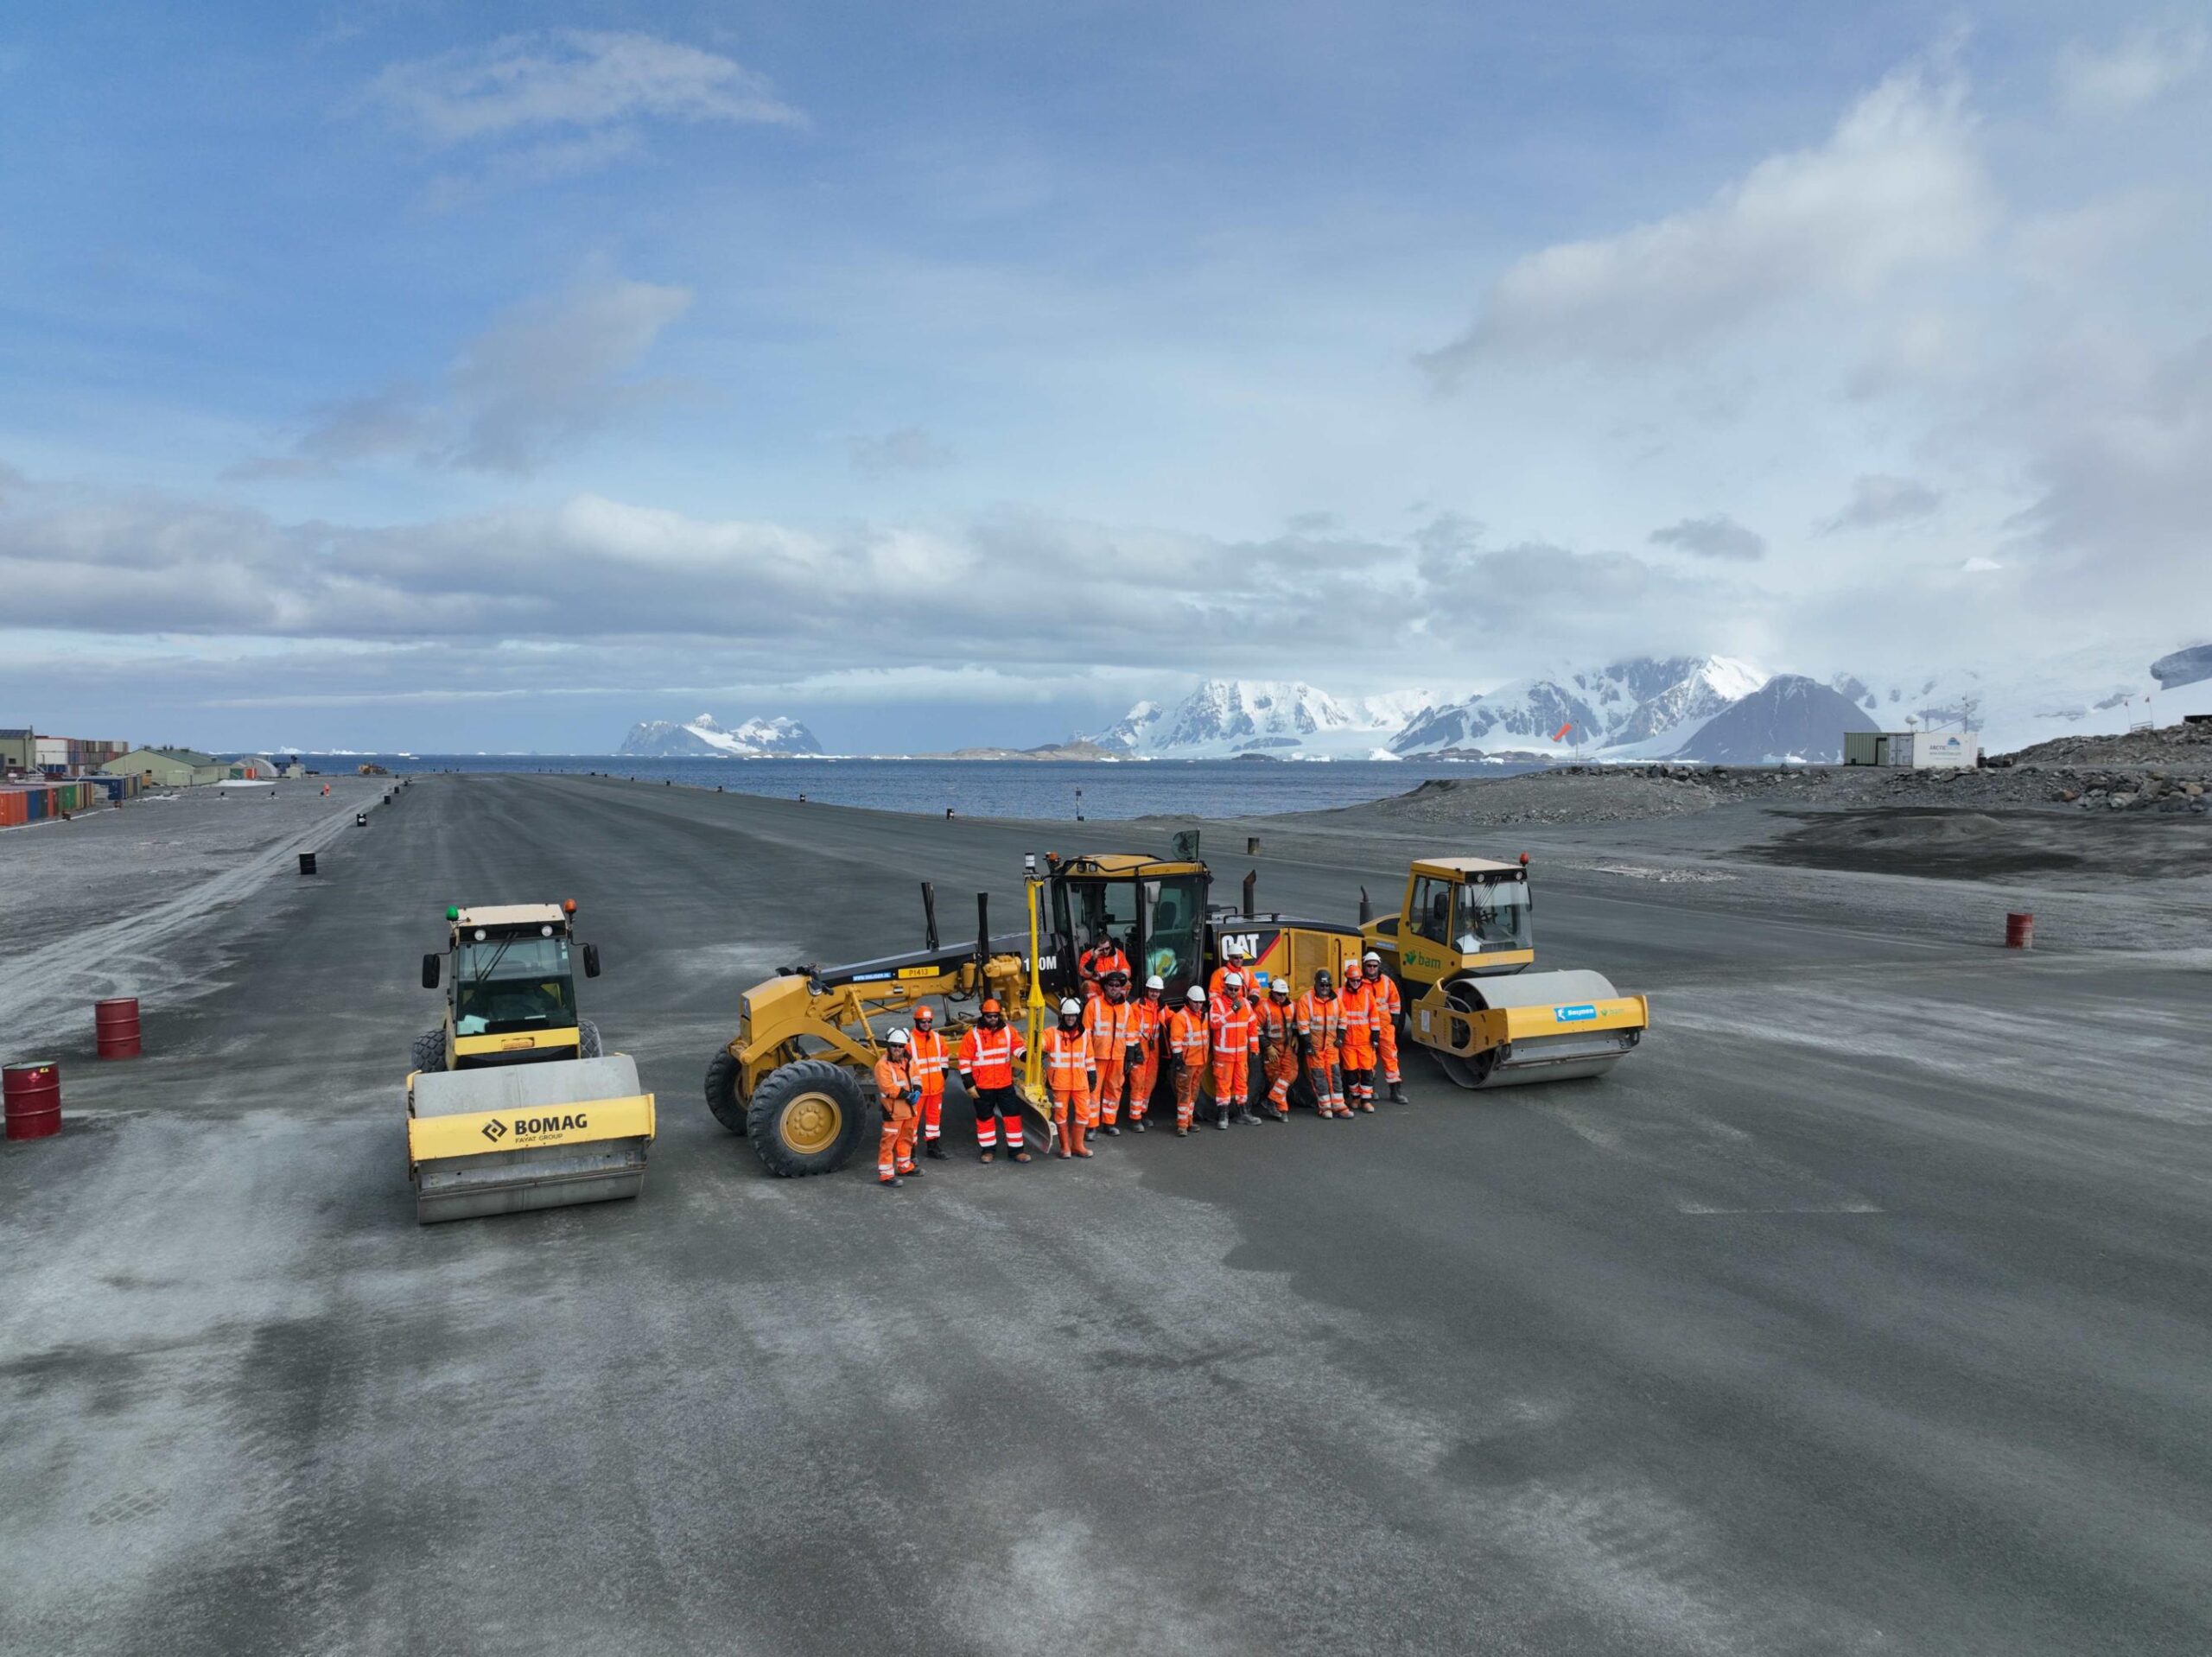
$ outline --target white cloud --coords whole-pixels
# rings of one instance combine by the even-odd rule
[[[468,345],[435,393],[407,384],[325,406],[284,453],[248,460],[226,475],[245,481],[320,478],[353,463],[403,456],[480,471],[526,474],[593,435],[620,413],[666,395],[666,386],[628,377],[664,330],[689,308],[693,295],[686,289],[611,278],[582,282],[561,294],[524,301]]]
[[[1980,247],[1999,211],[1957,81],[1916,67],[1895,72],[1850,108],[1824,145],[1768,158],[1702,206],[1605,238],[1557,244],[1515,262],[1492,283],[1473,326],[1459,339],[1419,360],[1441,386],[1458,384],[1479,365],[1496,359],[1642,359],[1694,350],[1712,337],[1808,295],[1871,296],[1905,272],[1955,263]]]
[[[2069,44],[2060,55],[2056,69],[2056,88],[2062,107],[2075,115],[2105,116],[2121,114],[2152,102],[2194,79],[2203,66],[2212,35],[2202,22],[2139,25],[2104,52],[2079,41]]]
[[[447,146],[518,132],[559,127],[596,128],[646,117],[703,122],[796,124],[802,117],[778,98],[767,79],[726,56],[643,34],[563,29],[504,37],[485,45],[388,67],[369,85],[365,98],[434,145]]]
[[[1925,518],[1937,511],[1942,498],[1938,492],[1917,479],[1885,474],[1865,474],[1854,479],[1850,497],[1842,507],[1819,527],[1823,535],[1876,527]]]
[[[533,471],[550,454],[593,433],[621,407],[655,395],[655,389],[621,378],[692,301],[690,290],[625,279],[582,283],[563,295],[522,304],[473,343],[452,374],[453,396],[462,424],[454,463],[477,469],[519,473]]]
[[[1700,518],[1681,520],[1674,525],[1653,530],[1648,538],[1652,543],[1668,546],[1702,557],[1741,562],[1755,561],[1764,557],[1768,545],[1762,536],[1722,513]]]

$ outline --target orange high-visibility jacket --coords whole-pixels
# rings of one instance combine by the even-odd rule
[[[1295,1009],[1290,1003],[1277,1003],[1271,996],[1257,1004],[1255,1010],[1258,1033],[1264,1042],[1279,1045],[1287,1041],[1294,1029]]]
[[[963,1042],[958,1066],[964,1076],[970,1076],[979,1088],[1004,1088],[1014,1084],[1014,1065],[1026,1055],[1026,1043],[1009,1023],[994,1032],[978,1025],[969,1029]]]
[[[944,1092],[950,1057],[944,1036],[938,1032],[916,1029],[910,1035],[911,1064],[918,1084],[928,1095]]]
[[[1126,1000],[1116,1004],[1102,996],[1090,1000],[1084,1009],[1084,1025],[1091,1040],[1096,1060],[1101,1069],[1122,1063],[1128,1047],[1138,1039],[1139,1019],[1135,1005]]]
[[[1137,1013],[1137,1038],[1148,1054],[1156,1053],[1160,1037],[1172,1014],[1163,1003],[1154,1001],[1147,997],[1130,1003]]]
[[[904,1121],[913,1114],[913,1107],[906,1096],[907,1091],[918,1085],[910,1063],[899,1063],[887,1053],[875,1063],[874,1079],[882,1106],[888,1115],[894,1121]]]
[[[1371,990],[1363,978],[1358,984],[1345,987],[1338,994],[1338,1003],[1342,1009],[1347,1032],[1372,1032],[1375,1016],[1374,1000]]]
[[[1056,1090],[1088,1088],[1090,1076],[1095,1067],[1089,1038],[1083,1031],[1067,1032],[1056,1025],[1045,1033],[1041,1048],[1047,1085]]]
[[[1078,959],[1079,975],[1088,982],[1096,982],[1113,972],[1128,973],[1130,969],[1128,959],[1118,945],[1109,941],[1087,950]]]
[[[1395,1027],[1402,1010],[1402,998],[1395,981],[1386,974],[1370,982],[1370,995],[1373,999],[1376,1019],[1378,1027],[1386,1023]]]
[[[1344,1033],[1345,1016],[1341,1000],[1334,996],[1325,1000],[1312,990],[1298,999],[1295,1025],[1298,1035],[1318,1049],[1340,1045]]]
[[[1258,1044],[1257,1022],[1254,1009],[1248,1001],[1233,1005],[1223,1002],[1211,1005],[1208,1014],[1214,1055],[1220,1057],[1241,1051],[1256,1051]]]
[[[1208,1020],[1205,1013],[1186,1006],[1173,1011],[1167,1021],[1169,1050],[1187,1064],[1201,1065],[1205,1063],[1209,1039]]]

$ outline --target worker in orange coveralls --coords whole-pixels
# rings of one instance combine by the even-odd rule
[[[1046,1032],[1041,1049],[1046,1083],[1052,1101],[1053,1121],[1061,1136],[1059,1156],[1089,1158],[1094,1154],[1084,1142],[1090,1124],[1098,1080],[1089,1036],[1084,1031],[1083,1004],[1071,998],[1061,1002],[1058,1025]]]
[[[1295,1028],[1318,1114],[1325,1119],[1349,1118],[1352,1112],[1345,1106],[1341,1069],[1341,1047],[1344,1037],[1344,1013],[1327,968],[1317,969],[1312,989],[1297,1001]]]
[[[1007,1025],[1000,1001],[988,998],[982,1003],[977,1024],[967,1032],[957,1059],[963,1083],[974,1102],[980,1162],[993,1162],[1003,1125],[1004,1144],[1013,1164],[1027,1164],[1032,1158],[1025,1147],[1021,1108],[1015,1088],[1014,1065],[1025,1057],[1027,1045],[1021,1035]]]
[[[879,1184],[893,1186],[902,1184],[902,1176],[921,1174],[913,1161],[914,1132],[923,1093],[912,1069],[908,1032],[894,1029],[887,1035],[884,1053],[874,1064],[874,1080],[884,1121],[879,1146]]]
[[[1205,991],[1195,983],[1186,992],[1186,1005],[1172,1014],[1168,1021],[1167,1046],[1175,1091],[1177,1137],[1186,1137],[1192,1129],[1196,1101],[1205,1075],[1210,1035]]]
[[[1373,1077],[1376,1059],[1374,1028],[1374,1000],[1359,961],[1354,960],[1344,962],[1345,983],[1339,1000],[1344,1013],[1344,1032],[1342,1063],[1349,1104],[1353,1109],[1370,1114],[1373,1113]]]
[[[1116,972],[1127,975],[1130,969],[1127,955],[1109,935],[1102,931],[1091,947],[1078,957],[1078,972],[1086,999],[1102,995],[1105,976]]]
[[[1259,1049],[1257,1022],[1253,1007],[1244,999],[1243,974],[1232,971],[1223,977],[1223,998],[1210,1004],[1208,1017],[1211,1038],[1211,1079],[1217,1128],[1227,1129],[1233,1110],[1243,1122],[1256,1123],[1260,1119],[1249,1109],[1248,1095],[1251,1061]]]
[[[935,1011],[926,1005],[916,1008],[909,1048],[915,1076],[921,1090],[918,1127],[923,1154],[934,1160],[945,1157],[940,1140],[941,1114],[947,1077],[950,1066],[950,1054],[943,1035],[934,1031]]]
[[[1103,994],[1088,1000],[1084,1009],[1083,1025],[1091,1042],[1094,1066],[1098,1079],[1093,1104],[1100,1133],[1119,1137],[1118,1120],[1123,1095],[1138,1057],[1138,1012],[1128,998],[1128,975],[1112,971],[1103,979]]]
[[[1384,971],[1381,954],[1370,949],[1363,957],[1364,974],[1374,1000],[1376,1042],[1382,1075],[1390,1101],[1410,1104],[1402,1089],[1398,1050],[1398,1025],[1402,1014],[1402,1000],[1395,981]]]
[[[1130,1077],[1128,1117],[1134,1132],[1147,1132],[1147,1113],[1160,1076],[1163,1046],[1171,1013],[1164,1002],[1165,981],[1159,975],[1148,976],[1142,998],[1134,1003],[1137,1023],[1139,1056]]]
[[[1269,994],[1256,1006],[1262,1076],[1266,1084],[1268,1110],[1277,1121],[1288,1121],[1288,1092],[1299,1072],[1295,1013],[1287,978],[1278,975],[1269,986]]]

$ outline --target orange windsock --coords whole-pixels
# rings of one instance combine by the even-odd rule
[[[1551,740],[1555,742],[1562,741],[1573,727],[1573,721],[1568,721],[1562,724],[1554,734]]]

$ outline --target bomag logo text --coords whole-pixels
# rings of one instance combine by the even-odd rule
[[[513,1123],[514,1130],[519,1136],[532,1136],[588,1129],[588,1115],[579,1113],[571,1115],[518,1118]]]

